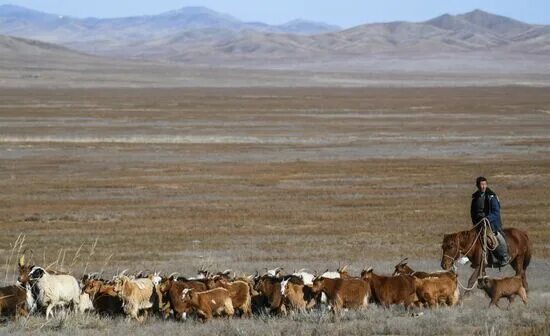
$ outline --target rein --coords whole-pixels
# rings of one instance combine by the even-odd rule
[[[482,250],[482,258],[481,262],[479,266],[479,270],[478,279],[482,278],[483,270],[485,266],[487,250],[488,249],[492,251],[495,249],[490,249],[487,243],[487,238],[486,233],[488,227],[490,230],[490,221],[486,218],[484,218],[474,225],[474,229],[480,225],[484,226],[479,230],[471,245],[466,252],[462,253],[463,255],[467,256],[468,253],[470,253],[478,239],[480,239],[481,246]],[[459,236],[457,235],[456,239],[459,247],[455,256],[455,258],[445,254],[443,256],[452,260],[455,268],[456,268],[456,261],[461,254],[460,243]],[[470,288],[463,286],[457,276],[457,281],[459,286],[464,290],[469,291],[475,288],[476,286],[475,284]]]
[[[455,256],[454,257],[448,256],[450,255],[445,254],[442,256],[450,259],[454,262],[459,258],[461,254],[465,255],[465,256],[469,254],[475,245],[476,242],[480,236],[482,230],[480,230],[476,235],[471,245],[466,252],[462,253],[461,252],[460,245],[460,241],[458,236],[458,234],[456,238],[457,242],[457,246],[459,246],[459,247]]]

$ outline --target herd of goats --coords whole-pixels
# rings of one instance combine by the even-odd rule
[[[335,313],[348,309],[365,309],[371,302],[387,307],[394,305],[403,305],[408,308],[419,307],[431,308],[441,305],[453,306],[459,302],[459,286],[457,274],[452,271],[442,271],[431,273],[413,271],[408,265],[406,258],[398,263],[393,274],[387,276],[376,274],[372,268],[362,271],[359,276],[351,276],[345,266],[334,272],[327,271],[319,275],[302,270],[283,275],[282,268],[268,270],[263,274],[236,277],[231,270],[216,273],[200,270],[195,278],[178,277],[176,273],[164,277],[158,273],[129,275],[124,271],[109,280],[102,279],[95,274],[86,274],[79,280],[71,275],[26,263],[23,255],[18,261],[19,275],[16,285],[0,288],[0,315],[14,317],[44,314],[48,319],[66,308],[76,312],[92,311],[103,316],[124,316],[141,321],[152,315],[179,320],[194,317],[206,322],[215,316],[235,316],[248,317],[254,314],[286,314],[293,311],[305,311],[313,309],[327,309]],[[520,276],[499,279],[479,278],[477,286],[485,291],[497,307],[500,298],[507,298],[510,305],[517,294],[527,304],[527,293]]]

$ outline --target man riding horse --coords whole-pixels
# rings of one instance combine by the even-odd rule
[[[488,186],[488,182],[486,178],[480,175],[476,180],[477,191],[472,194],[471,209],[471,217],[473,225],[479,225],[479,229],[482,229],[482,220],[487,219],[493,232],[494,232],[499,243],[493,253],[498,260],[495,266],[500,267],[507,265],[510,261],[507,244],[502,227],[500,212],[500,203],[496,194]]]
[[[450,270],[460,258],[465,257],[470,261],[470,267],[474,269],[468,281],[467,287],[462,287],[468,292],[474,288],[478,278],[486,275],[485,267],[490,266],[497,267],[507,262],[514,269],[517,276],[521,276],[524,287],[528,289],[526,270],[530,263],[532,255],[532,247],[527,231],[515,228],[502,229],[500,218],[500,205],[496,194],[488,188],[488,184],[486,178],[480,177],[477,181],[478,192],[473,193],[471,209],[472,221],[475,226],[471,229],[443,235],[442,245],[441,267],[446,270]],[[500,246],[496,250],[498,257],[494,257],[489,260],[485,257],[484,244],[486,240],[481,234],[486,232],[487,225],[496,234]],[[506,240],[503,239],[506,234]]]

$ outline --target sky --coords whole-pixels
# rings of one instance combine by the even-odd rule
[[[50,13],[80,17],[100,17],[100,18],[155,14],[187,6],[202,6],[234,16],[245,21],[258,21],[274,24],[279,24],[297,18],[326,22],[344,27],[349,27],[366,23],[402,20],[411,21],[423,21],[445,13],[457,14],[479,9],[531,23],[550,24],[550,0],[445,0],[282,0],[157,0],[153,1],[137,0],[96,0],[92,1],[76,0],[0,0],[0,4],[14,4]]]

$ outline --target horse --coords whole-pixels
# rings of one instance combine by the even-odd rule
[[[453,267],[456,260],[463,256],[468,258],[474,271],[469,278],[467,292],[473,289],[478,278],[485,275],[485,268],[494,266],[498,267],[498,264],[494,264],[492,255],[488,253],[486,260],[483,260],[484,252],[482,242],[484,231],[475,227],[469,230],[443,235],[441,266],[443,270],[449,270]],[[526,270],[530,262],[532,249],[527,232],[514,228],[506,228],[504,232],[508,246],[508,250],[510,258],[510,264],[513,268],[518,276],[521,276],[525,289],[528,289],[526,274]]]

